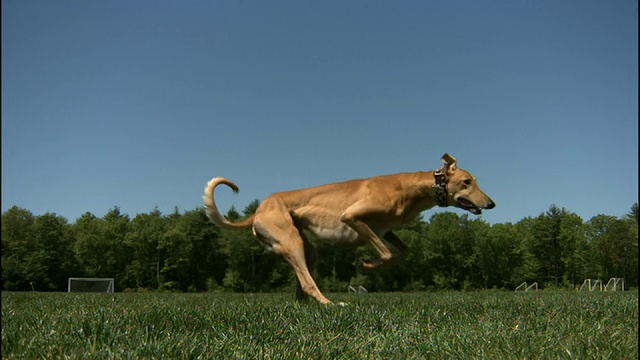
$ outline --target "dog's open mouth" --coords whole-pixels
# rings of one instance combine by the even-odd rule
[[[460,197],[457,199],[457,203],[461,206],[460,207],[476,215],[480,215],[482,212],[482,210],[470,201],[464,198]]]

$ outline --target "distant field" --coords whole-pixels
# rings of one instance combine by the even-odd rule
[[[597,293],[540,291],[523,293],[512,292],[341,294],[329,294],[332,299],[351,303],[345,307],[325,307],[312,302],[301,304],[294,302],[292,294],[160,294],[142,293],[88,294],[48,293],[2,293],[2,358],[7,359],[255,359],[488,359],[638,359],[638,292]]]

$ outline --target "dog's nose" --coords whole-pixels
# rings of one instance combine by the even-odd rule
[[[488,204],[486,208],[489,209],[493,209],[496,205],[493,200],[490,199],[490,203]]]

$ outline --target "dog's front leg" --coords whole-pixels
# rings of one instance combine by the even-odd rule
[[[371,269],[379,266],[389,261],[393,257],[392,253],[377,235],[363,219],[379,216],[386,210],[381,207],[373,207],[366,203],[362,202],[358,202],[345,210],[345,212],[341,215],[340,220],[357,232],[359,236],[369,241],[378,253],[381,258],[368,261],[363,261],[362,265],[364,268]],[[395,239],[389,242],[393,244],[396,238],[399,243],[403,243],[392,234]]]
[[[383,236],[384,240],[388,241],[390,243],[399,251],[397,255],[392,258],[398,260],[405,257],[408,251],[408,246],[392,232],[390,231]]]

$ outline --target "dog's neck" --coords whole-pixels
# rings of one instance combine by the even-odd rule
[[[448,196],[447,184],[448,182],[448,177],[439,170],[423,172],[421,171],[414,173],[418,176],[409,181],[417,186],[412,188],[416,192],[411,192],[411,196],[420,212],[431,208],[435,206],[445,207],[449,205],[447,200]]]

